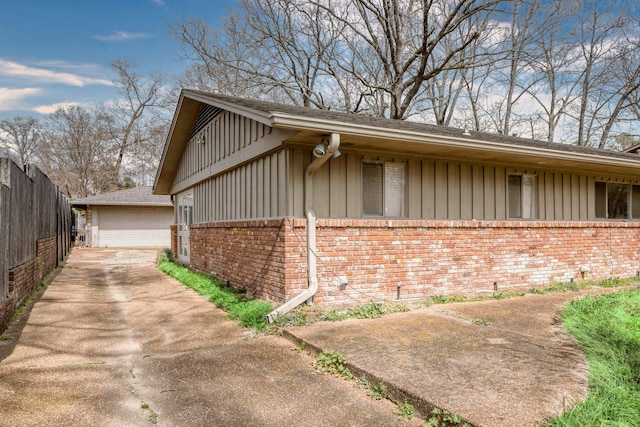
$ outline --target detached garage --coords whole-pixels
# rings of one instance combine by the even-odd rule
[[[173,205],[169,196],[152,195],[151,187],[139,187],[98,195],[76,200],[71,202],[74,208],[86,211],[86,245],[93,247],[170,247],[170,226],[173,222]]]

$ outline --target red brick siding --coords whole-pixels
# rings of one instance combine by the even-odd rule
[[[640,269],[640,223],[608,222],[568,222],[349,220],[330,219],[317,221],[317,241],[319,290],[314,301],[326,303],[377,300],[396,300],[397,285],[401,285],[401,299],[418,298],[440,294],[469,294],[492,291],[494,282],[503,290],[526,289],[558,280],[581,279],[580,265],[588,266],[590,270],[584,278],[631,277]],[[238,286],[244,286],[255,296],[280,302],[290,298],[307,286],[306,257],[306,221],[302,219],[214,223],[194,225],[191,231],[191,266],[198,270],[213,274]],[[349,285],[341,290],[337,276],[346,276]]]
[[[55,265],[56,261],[56,237],[42,239],[36,242],[36,257],[19,266],[9,270],[9,297],[0,304],[0,331],[5,329],[14,313],[34,288]]]
[[[178,250],[177,228],[177,225],[170,225],[171,241],[171,250],[173,254],[174,258],[177,258]]]
[[[56,250],[57,240],[55,236],[49,238],[41,239],[36,242],[36,268],[34,280],[37,285],[56,264]]]
[[[281,302],[290,297],[285,282],[285,237],[288,232],[287,223],[280,220],[270,220],[266,221],[244,221],[190,225],[190,266],[197,270],[211,274],[222,280],[228,281],[234,286],[246,288],[248,293],[257,297]]]

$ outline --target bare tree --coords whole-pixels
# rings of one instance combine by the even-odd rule
[[[69,195],[75,197],[84,197],[97,193],[112,190],[117,187],[113,172],[118,149],[112,146],[110,132],[110,118],[98,112],[88,110],[78,106],[71,106],[59,109],[51,115],[48,122],[41,149],[42,167],[45,172],[55,182]]]
[[[500,12],[498,6],[508,0],[428,0],[404,2],[397,0],[241,0],[241,13],[226,20],[224,35],[217,34],[198,19],[173,25],[173,34],[182,42],[191,58],[199,60],[198,72],[207,72],[216,83],[216,90],[227,91],[233,90],[234,94],[255,93],[291,103],[319,108],[338,108],[350,111],[366,111],[398,119],[408,118],[424,92],[424,83],[446,70],[456,70],[471,66],[474,58],[461,55],[480,35],[474,30],[461,39],[456,31],[476,15]],[[446,41],[447,49],[440,48]]]
[[[41,125],[38,119],[31,117],[26,117],[18,116],[13,118],[0,121],[0,147],[3,147],[9,155],[18,161],[23,167],[33,162],[36,158],[38,149],[41,142]]]
[[[623,40],[620,46],[619,62],[613,73],[614,76],[613,81],[618,82],[613,93],[613,100],[610,112],[609,117],[604,126],[600,140],[599,147],[605,147],[609,138],[611,131],[615,125],[621,121],[622,116],[626,111],[634,115],[636,120],[640,119],[640,19],[637,14],[633,14],[634,18],[630,20],[625,28],[625,34]]]
[[[330,4],[318,0],[313,2],[331,13],[331,21],[343,24],[346,29],[343,43],[348,47],[361,67],[351,67],[346,70],[352,74],[373,92],[382,91],[389,98],[389,118],[404,119],[410,116],[424,89],[424,84],[445,71],[473,67],[475,57],[462,55],[481,35],[476,31],[466,33],[466,37],[461,37],[457,30],[475,16],[492,12],[498,14],[501,0],[430,0],[403,2],[396,0],[349,0],[343,8],[332,8]],[[374,79],[372,73],[362,74],[361,69],[377,68],[382,71],[382,79]]]
[[[162,154],[167,134],[169,130],[170,122],[163,121],[159,124],[153,125],[149,122],[142,128],[136,127],[130,149],[130,160],[124,164],[121,173],[123,180],[127,180],[134,185],[152,185]]]
[[[541,110],[538,118],[546,125],[546,139],[554,142],[556,128],[570,107],[578,98],[577,93],[584,70],[574,66],[578,63],[579,53],[574,49],[575,44],[571,42],[566,26],[575,12],[576,5],[567,1],[561,2],[552,1],[545,5],[548,16],[549,22],[535,41],[532,49],[527,52],[527,62],[537,77],[536,83],[526,91],[532,96]]]
[[[115,106],[101,114],[112,114],[112,130],[114,139],[117,143],[117,156],[113,171],[115,175],[115,179],[118,180],[122,171],[124,157],[130,152],[130,148],[134,140],[140,140],[140,131],[144,117],[149,114],[151,109],[165,108],[169,104],[165,88],[165,76],[160,73],[141,74],[134,71],[135,67],[132,63],[123,59],[113,61],[112,66],[117,71],[117,77],[114,82],[122,97],[121,101],[116,102]]]
[[[241,0],[240,5],[243,13],[229,16],[225,22],[224,35],[219,35],[201,20],[196,19],[172,25],[172,33],[186,46],[188,56],[201,62],[190,70],[190,80],[200,86],[204,84],[219,92],[254,96],[267,95],[271,98],[303,106],[328,107],[322,89],[326,79],[331,78],[327,68],[339,31],[327,24],[328,14],[324,9],[307,1],[295,0]],[[203,78],[202,73],[206,73],[207,78]]]
[[[523,123],[523,118],[519,117],[516,108],[527,97],[527,93],[540,81],[540,76],[535,75],[528,64],[527,57],[534,49],[534,43],[544,32],[550,21],[547,14],[541,12],[544,5],[540,2],[531,2],[527,0],[514,0],[507,10],[508,20],[504,21],[503,31],[499,35],[502,53],[504,51],[504,58],[494,65],[495,70],[492,89],[498,96],[499,100],[490,107],[493,113],[498,113],[493,119],[499,132],[508,135],[512,134],[512,129],[518,123]],[[525,123],[530,120],[524,119]]]
[[[457,123],[461,127],[470,127],[476,130],[486,130],[481,117],[481,97],[495,69],[495,65],[503,57],[502,46],[495,42],[499,32],[499,23],[491,19],[490,14],[478,14],[456,29],[457,36],[443,41],[441,50],[445,53],[456,47],[452,40],[470,38],[474,33],[479,35],[465,51],[460,52],[456,62],[472,64],[468,67],[444,70],[425,83],[427,96],[436,124],[448,126],[453,122]]]

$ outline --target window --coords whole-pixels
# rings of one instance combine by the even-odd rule
[[[508,217],[514,219],[535,219],[537,216],[537,180],[535,175],[523,174],[519,175],[508,175]]]
[[[184,260],[188,261],[190,254],[189,225],[193,223],[193,191],[188,191],[177,196],[177,221],[178,253],[178,258]]]
[[[640,185],[634,185],[621,183],[603,182],[596,182],[595,187],[596,217],[607,219],[640,219]]]
[[[379,162],[366,162],[362,164],[362,178],[363,212],[363,216],[377,216],[402,217],[406,215],[406,164],[387,162],[383,163]]]

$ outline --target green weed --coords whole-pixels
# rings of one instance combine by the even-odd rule
[[[480,317],[475,319],[471,322],[477,325],[487,326],[491,325],[491,321],[488,320],[482,317]]]
[[[396,412],[400,417],[408,419],[412,419],[415,415],[415,410],[414,406],[408,403],[407,404],[406,398],[403,403],[399,404],[398,405]]]
[[[425,305],[428,306],[434,304],[445,304],[457,302],[463,302],[464,300],[465,299],[459,296],[451,296],[435,295],[430,297],[425,301]]]
[[[367,393],[368,396],[375,400],[379,400],[386,399],[387,395],[386,390],[386,386],[382,383],[378,382],[371,385]]]
[[[451,413],[451,412],[437,408],[433,408],[423,427],[469,427],[469,423],[463,423],[462,419],[459,415]]]
[[[610,278],[599,280],[583,280],[571,282],[553,282],[552,284],[539,288],[533,287],[527,292],[534,294],[543,294],[557,292],[575,292],[596,287],[609,288],[620,287],[629,285],[631,283],[631,279],[625,279],[615,277],[617,278]]]
[[[273,319],[272,325],[275,327],[300,326],[306,326],[309,322],[309,318],[304,310],[299,309],[292,311],[286,315],[280,314]]]
[[[0,335],[0,341],[8,341],[12,339],[13,338],[12,335],[8,334],[4,334]]]
[[[347,317],[350,318],[364,319],[367,318],[377,318],[382,317],[385,313],[382,303],[369,303],[353,308],[348,309],[346,313]]]
[[[166,248],[161,250],[158,254],[157,259],[157,263],[159,264],[162,262],[173,262],[174,260],[173,253],[170,249]]]
[[[354,377],[347,366],[347,362],[339,353],[335,352],[328,353],[324,351],[318,355],[316,362],[317,369],[321,372],[339,376],[348,379],[353,379]]]
[[[356,381],[356,385],[361,389],[367,389],[369,386],[368,380],[367,380],[366,376],[362,375]]]
[[[305,350],[307,343],[303,341],[302,340],[296,348],[295,351],[299,353]]]
[[[149,420],[151,424],[156,425],[157,423],[157,415],[154,410],[150,408],[149,404],[145,403],[147,402],[142,401],[140,408],[146,411],[148,410],[149,412]]]
[[[348,318],[347,313],[342,310],[338,309],[332,309],[332,310],[325,312],[321,313],[320,318],[323,320],[335,322],[336,321],[342,321],[347,319]]]

